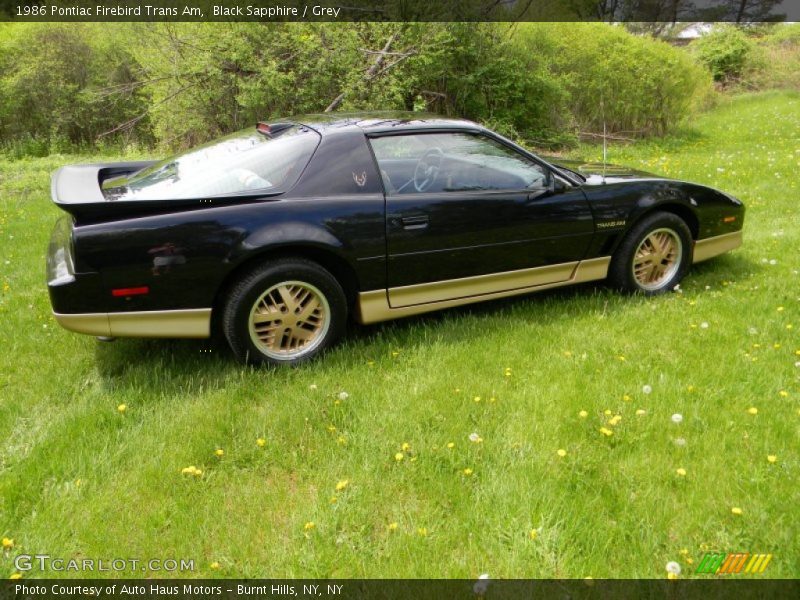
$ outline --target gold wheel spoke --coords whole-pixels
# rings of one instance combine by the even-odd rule
[[[647,289],[657,289],[666,280],[670,278],[675,271],[680,260],[681,250],[680,241],[674,232],[668,229],[662,229],[651,232],[643,239],[636,250],[632,263],[633,274],[637,282]]]
[[[324,296],[314,287],[306,283],[295,281],[288,281],[274,286],[265,292],[255,304],[250,314],[250,334],[253,341],[267,355],[286,359],[301,355],[316,344],[325,334],[328,328],[329,310]]]

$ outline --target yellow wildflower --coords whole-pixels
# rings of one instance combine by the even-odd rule
[[[566,456],[567,454],[566,450],[564,449],[558,449],[557,451],[557,455],[562,458]]]
[[[613,417],[608,421],[609,425],[614,426],[618,425],[622,418],[621,415],[616,415]]]
[[[397,530],[398,528],[398,524],[397,522],[393,522],[388,524],[387,529],[392,532]]]
[[[639,416],[645,415],[646,413],[646,411],[642,409],[638,409],[635,414]]]
[[[220,448],[219,448],[215,450],[215,455],[218,457],[222,457],[224,454],[224,450]]]
[[[209,566],[212,570],[216,570],[220,569],[221,566],[219,562],[215,561],[213,562],[211,562]]]
[[[775,463],[777,460],[777,456],[775,455],[768,455],[767,458],[768,462],[771,463]]]
[[[538,531],[535,529],[531,529],[529,533],[529,535],[530,539],[534,540],[536,539],[538,535]]]
[[[260,447],[264,447],[266,444],[266,440],[263,438],[258,438],[256,441],[257,446]]]
[[[428,531],[426,527],[419,527],[417,530],[418,535],[422,537],[426,537],[428,533]]]
[[[473,470],[470,468],[467,468],[463,469],[463,474],[466,476],[470,476],[473,474]]]
[[[677,470],[676,468],[676,473],[678,476],[685,477],[687,473],[687,471],[683,468],[678,468]]]
[[[2,547],[7,550],[13,548],[14,546],[14,540],[3,536],[2,541]]]
[[[788,391],[782,390],[778,392],[781,397],[788,397],[789,395]]]
[[[18,580],[23,578],[22,574],[18,572],[16,572],[9,576],[10,581],[11,580]]]
[[[579,412],[579,416],[580,418],[584,418],[588,417],[588,413],[586,410],[582,410]]]
[[[312,521],[310,521],[305,523],[303,528],[304,528],[305,531],[309,531],[315,528],[315,523]]]
[[[124,404],[119,404],[117,408],[118,412],[123,413],[127,410],[127,405],[123,403]]]
[[[599,432],[606,436],[613,436],[613,431],[605,427],[600,427]]]
[[[446,446],[447,446],[448,449],[450,449],[454,448],[455,444],[452,442],[448,442]]]
[[[401,452],[397,452],[394,457],[397,462],[399,462],[403,460],[404,458],[404,454]]]
[[[747,412],[751,415],[756,415],[758,414],[758,410],[756,407],[752,407],[747,410]]]
[[[337,492],[342,491],[349,485],[349,480],[345,479],[346,480],[342,480],[337,483],[335,488]]]
[[[732,514],[737,515],[735,516],[740,516],[743,514],[743,510],[739,507],[732,507],[731,510]]]

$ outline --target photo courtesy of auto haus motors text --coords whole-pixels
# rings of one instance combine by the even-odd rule
[[[370,599],[582,597],[797,598],[800,545],[795,529],[800,503],[800,220],[794,205],[800,189],[800,4],[783,0],[534,0],[168,1],[0,0],[0,340],[0,506],[0,596],[22,600],[69,597]]]

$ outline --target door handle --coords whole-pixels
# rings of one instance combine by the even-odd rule
[[[403,228],[407,230],[420,229],[427,228],[429,220],[427,215],[412,215],[408,216],[401,217],[400,221]]]

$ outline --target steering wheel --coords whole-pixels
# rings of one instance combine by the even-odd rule
[[[436,180],[438,176],[444,154],[442,150],[438,147],[434,147],[429,149],[421,156],[416,165],[414,172],[413,183],[417,192],[423,192],[429,189]]]

